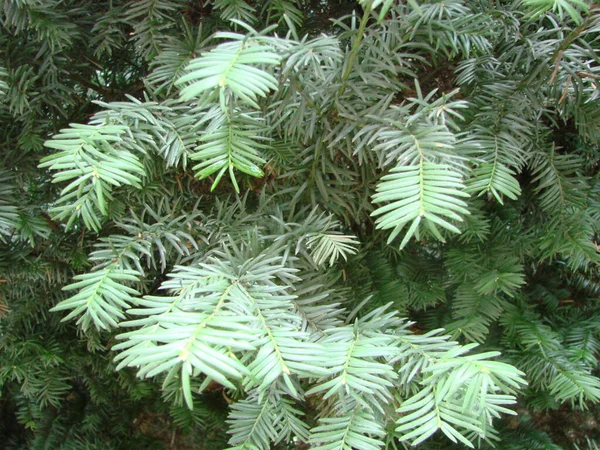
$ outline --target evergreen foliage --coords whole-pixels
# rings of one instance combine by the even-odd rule
[[[600,184],[600,9],[585,0],[527,0],[511,2],[359,0],[355,2],[296,0],[5,0],[0,12],[0,437],[11,449],[132,448],[271,449],[492,448],[598,448],[593,434],[558,443],[531,418],[567,407],[576,415],[600,401],[598,362],[600,347]]]

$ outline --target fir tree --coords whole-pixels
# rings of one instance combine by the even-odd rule
[[[0,253],[0,435],[9,448],[121,448],[282,449],[481,448],[598,448],[592,433],[563,442],[534,420],[543,411],[592,409],[600,399],[598,360],[600,348],[599,269],[600,175],[600,9],[584,0],[521,0],[513,2],[360,0],[353,2],[294,0],[63,0],[6,0],[0,12]]]

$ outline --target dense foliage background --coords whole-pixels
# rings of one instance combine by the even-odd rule
[[[477,1],[319,0],[4,0],[0,12],[0,446],[13,449],[234,448],[393,449],[416,444],[422,449],[480,448],[525,449],[596,448],[600,337],[599,277],[600,7],[578,0]]]

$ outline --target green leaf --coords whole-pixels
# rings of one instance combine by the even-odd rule
[[[497,161],[493,163],[484,163],[478,166],[473,172],[472,176],[467,182],[466,192],[472,192],[479,195],[486,193],[492,194],[500,204],[503,204],[502,194],[512,200],[516,200],[521,193],[520,187],[518,181],[514,178],[515,172]]]
[[[239,112],[227,115],[217,108],[213,108],[203,120],[210,122],[206,131],[199,139],[201,143],[190,156],[191,161],[201,161],[192,168],[197,171],[196,177],[202,179],[217,174],[210,190],[215,189],[223,175],[227,172],[237,192],[239,192],[239,187],[233,171],[235,169],[254,177],[263,177],[263,170],[259,167],[265,163],[260,153],[266,149],[265,139],[262,135],[264,128],[259,120],[250,115]]]
[[[6,94],[8,90],[8,85],[5,80],[8,76],[8,75],[5,69],[0,66],[0,101],[1,103],[2,99]]]
[[[265,97],[268,92],[277,88],[277,80],[270,74],[258,67],[279,64],[281,58],[270,46],[263,44],[257,39],[247,39],[240,35],[234,35],[238,40],[221,44],[214,49],[191,61],[187,67],[188,73],[178,79],[177,84],[192,83],[182,89],[181,96],[183,100],[189,100],[198,96],[206,91],[213,92],[220,90],[227,90],[231,92],[242,102],[258,109],[258,97]]]
[[[459,214],[468,214],[467,205],[460,197],[468,197],[464,190],[460,175],[450,167],[446,165],[421,161],[417,166],[398,166],[392,169],[390,174],[383,177],[381,182],[377,186],[377,193],[372,197],[375,203],[391,202],[379,208],[372,213],[373,216],[381,216],[376,220],[377,228],[393,230],[388,240],[388,244],[402,231],[407,224],[412,223],[399,246],[403,248],[414,235],[418,235],[419,226],[422,220],[438,239],[444,240],[436,227],[439,226],[452,232],[459,233],[459,229],[447,220],[463,221]]]
[[[556,13],[561,20],[565,18],[565,10],[571,19],[577,24],[581,23],[581,12],[587,12],[589,8],[588,4],[580,0],[523,0],[523,4],[529,8],[529,16],[534,19],[551,10]]]
[[[111,264],[103,269],[85,274],[74,276],[76,282],[64,287],[64,291],[79,289],[78,293],[56,305],[51,311],[73,310],[61,320],[66,321],[81,315],[77,322],[85,331],[93,324],[97,329],[109,330],[118,326],[118,322],[125,318],[123,311],[129,307],[134,301],[132,296],[140,295],[138,291],[126,285],[125,282],[139,282],[139,272],[132,270],[123,270],[115,264]]]
[[[381,425],[370,412],[359,407],[355,406],[340,417],[327,417],[319,419],[319,425],[311,430],[311,434],[309,442],[315,450],[351,450],[357,448],[367,450],[379,450],[383,445],[381,439],[385,434]]]
[[[355,237],[350,235],[334,234],[330,232],[311,237],[307,241],[307,248],[312,249],[311,256],[317,266],[323,265],[327,261],[331,267],[341,257],[346,261],[348,255],[356,254],[356,250],[355,246],[359,244]]]
[[[82,217],[87,226],[97,231],[99,230],[101,217],[108,215],[108,201],[112,199],[111,191],[116,188],[126,184],[141,189],[141,179],[147,174],[138,157],[124,148],[118,148],[122,140],[121,136],[127,132],[127,128],[120,125],[86,125],[72,124],[70,129],[64,129],[43,145],[61,152],[43,158],[39,167],[57,171],[53,175],[53,183],[71,182],[61,192],[59,206],[53,208],[56,218],[69,218],[69,226],[77,217]]]

